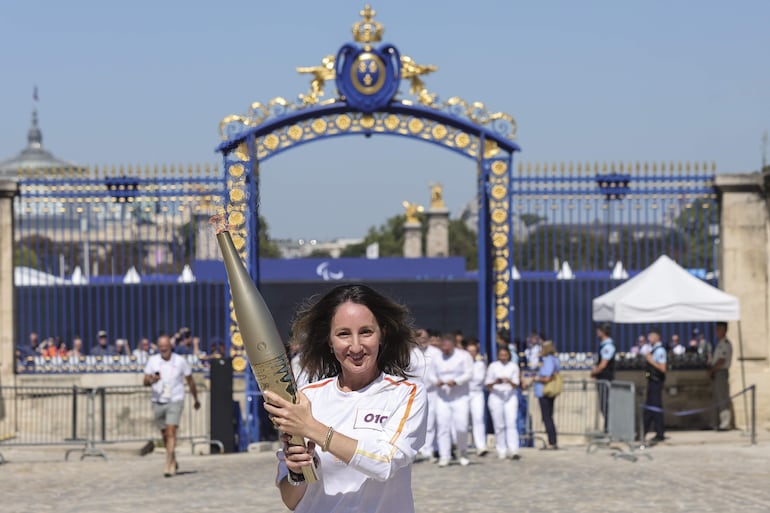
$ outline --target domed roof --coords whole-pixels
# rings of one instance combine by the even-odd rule
[[[41,131],[38,125],[37,111],[33,109],[31,126],[28,132],[28,145],[16,157],[0,162],[0,178],[14,178],[33,176],[39,176],[41,172],[47,175],[62,174],[71,170],[81,171],[83,168],[77,164],[59,159],[43,148]]]

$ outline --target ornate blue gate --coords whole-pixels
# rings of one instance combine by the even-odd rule
[[[258,237],[259,163],[302,144],[338,136],[383,134],[401,136],[436,144],[473,160],[477,166],[479,219],[478,224],[479,281],[478,296],[479,336],[485,348],[489,348],[498,329],[512,327],[513,297],[511,278],[513,247],[510,201],[513,155],[520,148],[514,141],[516,126],[512,117],[501,112],[490,113],[481,102],[469,103],[453,96],[443,103],[425,87],[422,76],[436,70],[435,66],[419,64],[390,44],[380,44],[384,26],[373,19],[375,12],[368,5],[361,13],[362,19],[353,25],[354,42],[344,44],[336,54],[324,57],[320,66],[297,70],[314,75],[310,91],[291,102],[278,97],[265,104],[253,103],[245,115],[232,115],[223,119],[219,128],[223,141],[217,149],[223,154],[228,191],[226,209],[234,240],[256,283],[260,282]],[[234,370],[246,370],[242,339],[236,323],[231,322],[230,340]],[[399,98],[398,89],[402,80],[409,80],[411,98]],[[333,79],[336,87],[335,95],[326,99],[324,88]],[[255,401],[250,407],[250,423],[255,420]],[[252,377],[246,391],[257,392]],[[231,308],[230,319],[235,319]]]

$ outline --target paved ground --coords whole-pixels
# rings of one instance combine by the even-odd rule
[[[754,447],[739,431],[725,432],[671,432],[668,442],[642,451],[653,459],[642,457],[635,462],[613,457],[613,451],[602,449],[587,454],[585,445],[570,445],[559,451],[522,450],[522,459],[517,462],[473,457],[469,467],[452,466],[442,469],[428,462],[414,465],[413,486],[417,511],[429,513],[524,511],[543,512],[600,512],[605,513],[638,511],[671,512],[767,513],[770,509],[770,433],[762,433]],[[106,446],[109,459],[87,458],[81,462],[76,452],[65,463],[63,449],[0,448],[7,462],[0,466],[0,509],[5,513],[46,512],[111,513],[124,512],[175,513],[284,512],[277,490],[273,487],[274,457],[270,452],[223,455],[191,455],[189,449],[179,453],[180,475],[167,479],[162,476],[162,452],[139,457],[135,447]]]

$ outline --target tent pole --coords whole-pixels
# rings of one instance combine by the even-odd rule
[[[741,368],[741,380],[742,384],[744,408],[746,430],[749,430],[749,413],[746,392],[745,394],[746,389],[745,366],[743,351],[742,337],[741,322],[739,318],[738,323],[738,330],[739,352],[739,356]]]

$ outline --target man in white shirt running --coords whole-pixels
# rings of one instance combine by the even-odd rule
[[[174,453],[176,444],[176,432],[180,421],[184,403],[185,385],[185,380],[194,399],[194,408],[198,410],[200,405],[195,384],[190,366],[184,357],[173,352],[170,340],[167,335],[163,334],[157,339],[158,354],[152,355],[148,360],[144,370],[144,386],[152,386],[152,402],[153,414],[157,425],[161,431],[166,451],[166,460],[164,470],[164,477],[170,477],[175,474],[178,466]]]

